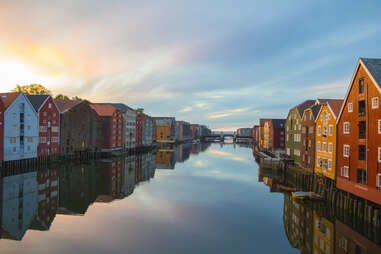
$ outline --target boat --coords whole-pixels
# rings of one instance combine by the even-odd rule
[[[313,192],[309,192],[297,191],[296,192],[292,192],[292,196],[293,200],[302,201],[306,200],[310,200],[314,201],[323,200],[323,198],[319,195]]]

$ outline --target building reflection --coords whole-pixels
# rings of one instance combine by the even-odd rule
[[[106,159],[84,164],[67,163],[56,168],[32,170],[17,173],[13,171],[0,178],[0,239],[22,240],[27,230],[34,230],[45,231],[50,229],[56,214],[74,216],[84,216],[91,205],[98,202],[109,203],[119,199],[123,199],[131,195],[136,187],[143,183],[148,182],[155,177],[156,168],[169,168],[174,169],[176,162],[183,162],[189,158],[191,154],[197,154],[207,149],[211,145],[195,144],[183,144],[172,149],[163,149],[153,153],[134,154],[125,157]]]
[[[290,181],[282,176],[269,170],[259,169],[258,176],[258,180],[269,186],[271,191],[283,192],[284,198],[283,221],[285,233],[291,246],[300,250],[300,253],[337,254],[343,253],[356,254],[363,253],[372,254],[381,253],[381,232],[374,232],[370,225],[358,224],[355,219],[349,214],[343,214],[323,202],[301,203],[292,199],[291,193],[283,188],[291,188]]]

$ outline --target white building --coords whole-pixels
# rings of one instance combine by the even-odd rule
[[[3,160],[8,161],[35,158],[37,157],[38,135],[38,116],[32,105],[23,93],[1,93],[0,95],[4,103],[5,108],[4,119],[4,151]]]

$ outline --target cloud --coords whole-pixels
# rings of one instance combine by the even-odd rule
[[[230,116],[233,114],[229,113],[223,113],[219,114],[213,114],[208,116],[209,120],[210,119],[225,118]]]
[[[187,107],[186,107],[178,111],[179,112],[189,112],[193,110],[193,107],[189,106]]]

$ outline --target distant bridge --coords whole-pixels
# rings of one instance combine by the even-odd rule
[[[242,142],[248,141],[246,142],[251,142],[253,138],[251,137],[253,136],[242,136],[235,134],[211,134],[213,135],[209,135],[202,137],[207,141],[222,141],[222,143],[225,139],[226,138],[233,138],[233,141],[236,142]]]

